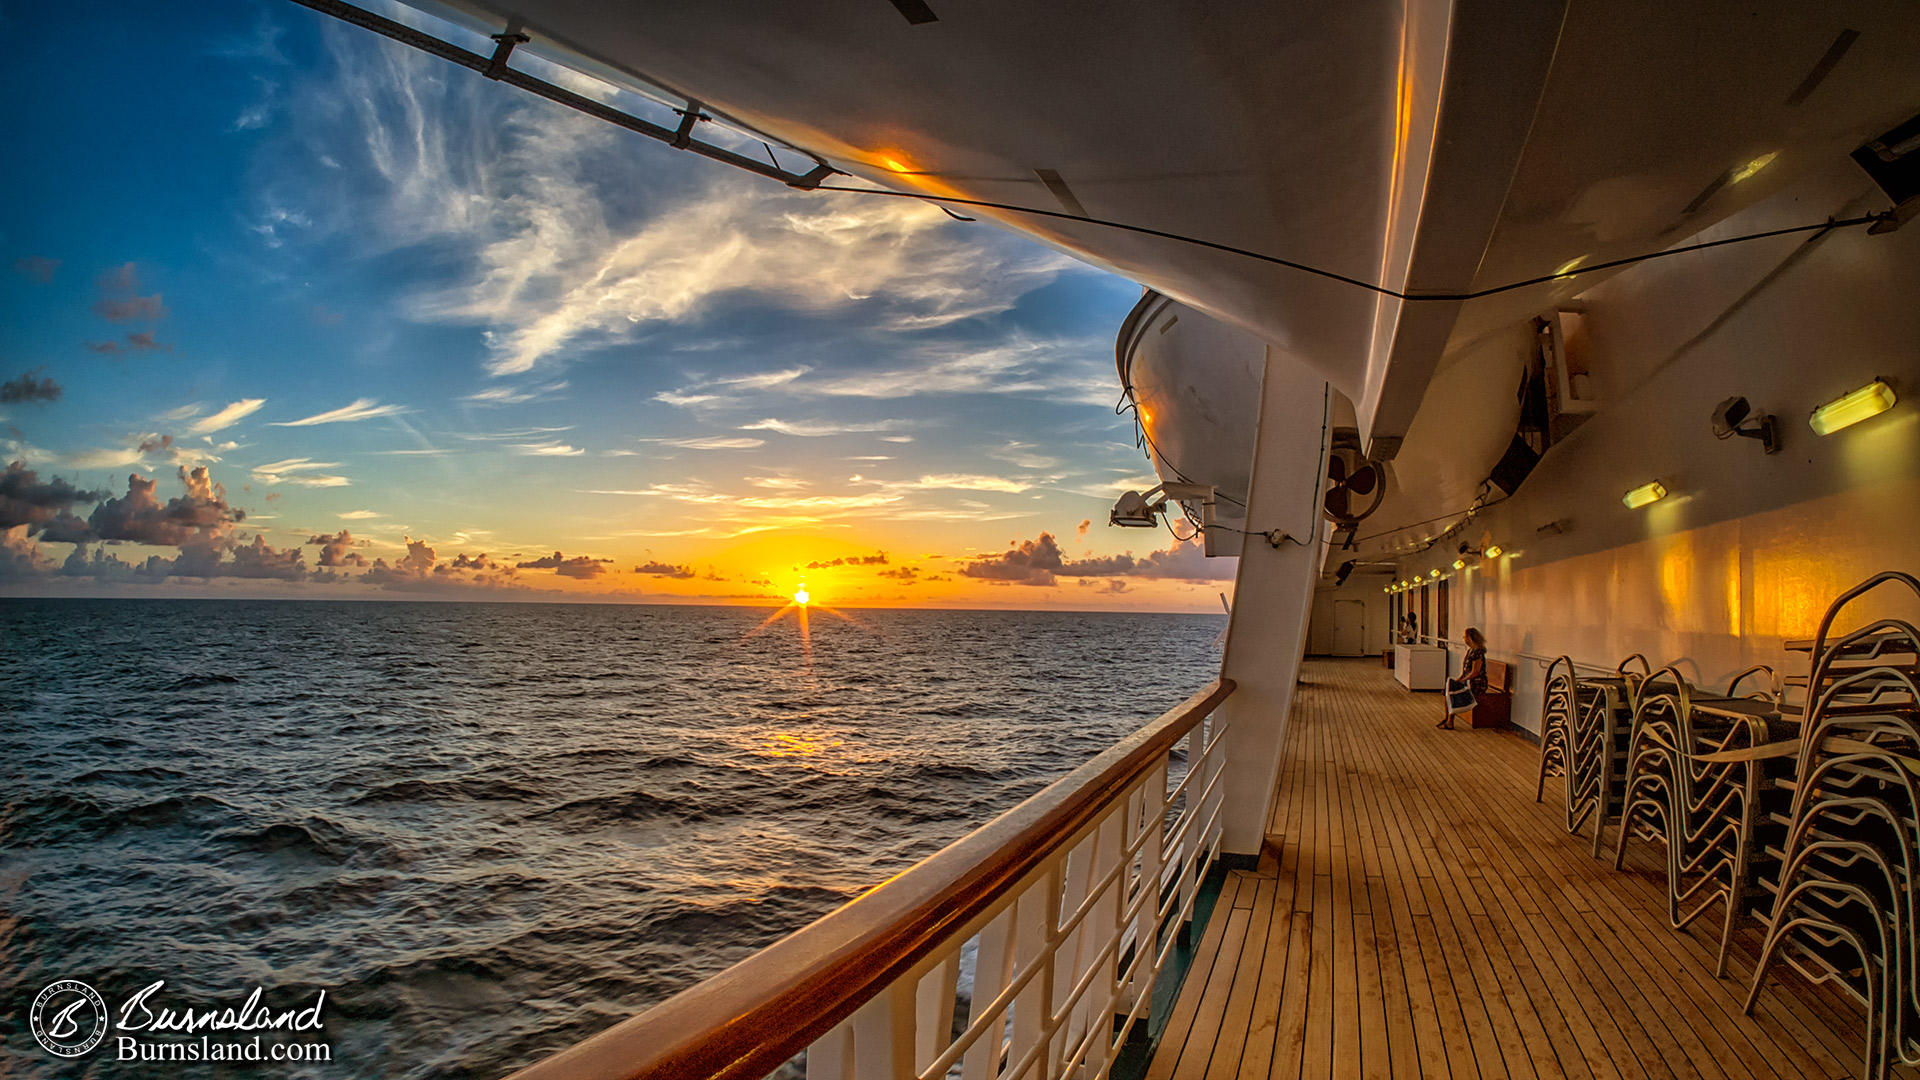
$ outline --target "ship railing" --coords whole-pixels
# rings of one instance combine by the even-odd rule
[[[762,1080],[805,1051],[805,1080],[1103,1080],[1134,1029],[1144,1027],[1156,982],[1187,933],[1201,883],[1220,847],[1225,723],[1213,711],[1235,688],[1222,678],[1008,812],[817,921],[673,998],[515,1074],[512,1080]]]

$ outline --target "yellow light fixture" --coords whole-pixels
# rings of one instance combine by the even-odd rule
[[[1429,571],[1429,577],[1435,579],[1439,578],[1441,576],[1441,572],[1437,567]]]
[[[1756,175],[1779,156],[1779,152],[1775,151],[1757,157],[1731,171],[1728,177],[1728,183],[1732,184],[1739,183]]]
[[[1456,570],[1464,570],[1466,563],[1461,559],[1456,559],[1453,563],[1453,568]]]
[[[1484,552],[1485,556],[1492,558],[1496,558],[1503,554],[1503,549],[1497,545],[1489,545]]]
[[[1872,383],[1820,406],[1813,411],[1810,417],[1810,426],[1819,435],[1824,436],[1891,409],[1897,402],[1897,396],[1884,379],[1877,379]]]
[[[1623,502],[1629,509],[1637,509],[1662,499],[1669,493],[1659,481],[1653,481],[1628,491],[1623,497]]]

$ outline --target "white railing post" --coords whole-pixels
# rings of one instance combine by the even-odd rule
[[[1123,866],[1129,824],[1125,810],[1131,807],[1131,795],[1121,799],[1123,806],[1111,813],[1096,832],[1094,870],[1095,880],[1112,880],[1102,888],[1083,925],[1081,961],[1075,965],[1077,984],[1083,974],[1098,970],[1098,978],[1092,981],[1075,1011],[1080,1019],[1075,1037],[1084,1034],[1089,1045],[1080,1072],[1086,1076],[1099,1076],[1105,1069],[1111,1045],[1114,1007],[1119,995],[1118,968],[1123,931],[1129,866]]]
[[[1190,925],[1192,906],[1197,885],[1194,863],[1202,838],[1200,834],[1206,821],[1201,808],[1205,793],[1206,767],[1204,733],[1204,723],[1195,726],[1187,737],[1187,774],[1183,782],[1185,786],[1180,839],[1177,851],[1177,864],[1180,910],[1186,913],[1179,922],[1183,931]]]
[[[911,980],[897,980],[857,1010],[850,1020],[853,1051],[852,1080],[902,1080],[914,1076],[914,1046],[915,986]]]
[[[1164,861],[1165,822],[1167,810],[1168,757],[1164,753],[1149,772],[1141,793],[1141,814],[1139,826],[1145,832],[1139,859],[1139,889],[1148,894],[1141,905],[1134,924],[1135,952],[1141,958],[1129,980],[1126,1007],[1131,1010],[1143,995],[1149,999],[1149,1006],[1139,1010],[1142,1020],[1147,1016],[1150,1006],[1153,958],[1157,950],[1160,894]]]
[[[954,942],[945,960],[923,976],[918,983],[915,1008],[916,1028],[914,1071],[916,1075],[929,1067],[948,1046],[952,1038],[961,942]]]
[[[988,1021],[987,1009],[1011,983],[1015,969],[1015,926],[1018,903],[1007,906],[987,924],[980,933],[969,1019],[970,1028]],[[999,1076],[1004,1058],[1004,1006],[993,1013],[987,1031],[968,1048],[963,1058],[962,1080],[992,1080]]]
[[[1059,920],[1060,864],[1056,862],[1046,868],[1020,898],[1016,908],[1016,971],[1036,966],[1037,971],[1015,999],[1012,1036],[1007,1058],[1016,1064],[1047,1039],[1046,1025],[1053,996],[1053,970],[1049,955],[1049,945]],[[1006,1076],[1007,1080],[1051,1080],[1048,1056],[1043,1053],[1035,1060],[1032,1071]]]
[[[809,1046],[806,1056],[806,1080],[852,1080],[851,1026],[847,1022],[836,1026]]]

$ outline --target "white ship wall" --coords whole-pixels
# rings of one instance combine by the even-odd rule
[[[1336,652],[1334,604],[1341,602],[1358,602],[1364,607],[1364,626],[1362,655],[1378,656],[1391,647],[1392,620],[1388,597],[1380,590],[1385,581],[1383,576],[1355,574],[1342,586],[1323,585],[1315,593],[1306,649],[1309,656],[1356,655]],[[1336,565],[1344,560],[1336,550],[1329,557],[1329,562]]]
[[[1536,729],[1544,663],[1558,654],[1605,668],[1638,651],[1657,666],[1677,662],[1693,681],[1715,687],[1753,663],[1803,674],[1804,658],[1788,659],[1782,641],[1812,635],[1831,598],[1879,569],[1920,570],[1920,224],[1887,236],[1841,231],[1810,243],[1802,235],[1655,261],[1601,284],[1586,295],[1603,406],[1597,415],[1549,452],[1515,497],[1483,513],[1464,534],[1477,544],[1501,543],[1511,554],[1456,574],[1451,567],[1459,537],[1402,561],[1403,577],[1438,568],[1454,577],[1450,630],[1481,627],[1493,657],[1518,663],[1515,722]],[[1883,208],[1887,200],[1848,163],[1837,167],[1706,234],[1705,239]],[[1812,408],[1872,381],[1888,376],[1902,399],[1893,411],[1825,437],[1816,436],[1806,421]],[[1756,439],[1715,440],[1708,419],[1717,402],[1737,394],[1778,417],[1784,449],[1767,456]],[[1638,511],[1622,505],[1623,492],[1657,478],[1671,494]],[[1561,518],[1569,524],[1560,536],[1536,531]]]

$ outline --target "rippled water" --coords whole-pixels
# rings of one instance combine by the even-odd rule
[[[155,979],[195,1005],[237,1004],[257,985],[270,1003],[302,1004],[326,989],[327,1076],[494,1077],[636,1012],[793,930],[1016,803],[1212,678],[1219,616],[903,611],[813,612],[805,642],[791,617],[750,635],[767,610],[675,607],[300,602],[0,600],[0,995],[10,1076],[179,1075],[181,1066],[130,1068],[101,1051],[72,1064],[43,1053],[25,1030],[25,1010],[41,987],[59,978],[83,978],[114,1004]]]

